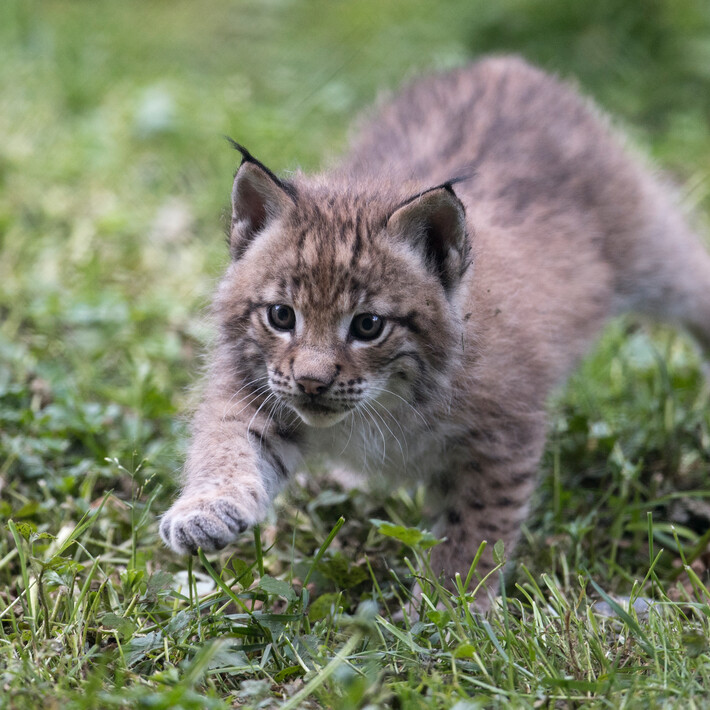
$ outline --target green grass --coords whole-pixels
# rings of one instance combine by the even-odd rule
[[[0,518],[0,708],[259,708],[708,707],[710,680],[710,397],[697,354],[682,336],[632,321],[613,323],[597,350],[552,405],[551,432],[535,508],[497,607],[486,620],[469,613],[470,594],[446,595],[427,568],[428,535],[420,535],[425,497],[422,490],[401,490],[379,499],[363,490],[342,491],[322,474],[302,478],[279,503],[273,520],[226,553],[190,563],[167,552],[158,539],[156,519],[171,501],[186,431],[183,418],[211,331],[203,313],[226,256],[221,230],[236,158],[220,136],[230,134],[278,171],[324,164],[342,149],[351,117],[384,90],[426,68],[456,65],[485,51],[519,51],[551,70],[578,80],[680,184],[684,200],[707,229],[710,206],[710,8],[704,0],[655,0],[644,3],[518,0],[431,3],[427,1],[263,2],[4,0],[0,7]],[[429,604],[398,622],[414,574],[422,578]],[[617,607],[616,596],[655,600],[650,613]]]

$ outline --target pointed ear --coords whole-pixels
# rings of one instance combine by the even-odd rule
[[[415,247],[422,255],[428,268],[437,275],[446,291],[455,287],[469,264],[469,255],[470,249],[467,236],[465,210],[463,205],[454,192],[450,183],[426,191],[412,198],[396,209],[388,219],[388,230],[393,234],[397,234]]]
[[[235,176],[232,193],[232,213],[229,240],[230,251],[234,260],[239,259],[256,235],[261,231],[273,220],[278,218],[295,200],[295,189],[291,184],[280,180],[267,168],[257,161],[244,148],[238,147],[243,156],[243,161]]]

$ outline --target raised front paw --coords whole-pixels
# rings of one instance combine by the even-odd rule
[[[234,540],[257,520],[247,518],[238,508],[232,500],[225,498],[206,499],[202,498],[192,499],[179,499],[163,516],[160,525],[160,533],[165,544],[178,553],[196,554],[199,547],[207,552],[219,550]]]

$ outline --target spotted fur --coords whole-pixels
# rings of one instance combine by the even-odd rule
[[[196,413],[182,494],[161,521],[162,539],[177,552],[220,549],[264,515],[274,495],[308,455],[324,454],[377,476],[425,477],[438,501],[446,543],[435,548],[435,563],[447,579],[466,571],[481,541],[502,539],[512,551],[534,487],[545,436],[545,403],[551,388],[564,381],[610,316],[631,308],[686,325],[706,347],[710,344],[710,257],[690,231],[663,185],[626,149],[602,116],[570,87],[515,58],[489,58],[465,68],[415,82],[383,106],[365,123],[349,155],[330,173],[280,179],[245,150],[234,184],[229,266],[214,299],[219,335],[202,403]],[[355,336],[354,317],[365,314],[364,327],[385,326],[372,341]],[[282,320],[296,325],[280,331],[269,318],[275,306]],[[492,556],[485,553],[479,570],[491,569]]]

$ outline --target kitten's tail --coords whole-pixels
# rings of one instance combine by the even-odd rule
[[[624,244],[622,239],[615,246],[631,253],[614,255],[624,264],[617,290],[622,300],[622,309],[646,313],[661,319],[684,326],[710,355],[710,254],[690,227],[676,203],[671,186],[646,179],[643,185],[641,205],[635,238]]]

